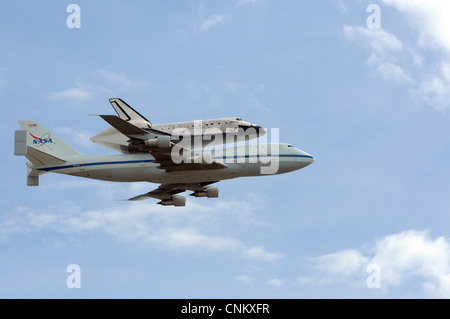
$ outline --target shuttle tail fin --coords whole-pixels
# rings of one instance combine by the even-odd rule
[[[120,98],[112,98],[109,100],[111,104],[120,118],[126,121],[143,121],[147,122],[151,124],[152,123],[135,110]]]

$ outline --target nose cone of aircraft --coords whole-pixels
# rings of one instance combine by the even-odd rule
[[[315,160],[314,156],[303,151],[301,151],[305,157],[304,157],[309,164],[312,164]]]
[[[314,158],[312,155],[305,152],[299,149],[292,147],[292,145],[288,145],[285,149],[283,154],[283,150],[280,150],[280,160],[278,173],[283,174],[281,173],[286,173],[294,171],[299,170],[308,166],[314,162]]]
[[[314,156],[313,156],[310,154],[299,149],[296,149],[300,156],[300,162],[302,166],[302,168],[307,166],[313,163],[315,160]]]

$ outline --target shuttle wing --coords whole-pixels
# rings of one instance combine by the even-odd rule
[[[117,116],[111,115],[101,115],[99,116],[120,132],[130,138],[134,139],[138,139],[145,140],[151,137],[151,134],[158,136],[159,135],[169,136],[172,134],[151,128],[142,129]]]

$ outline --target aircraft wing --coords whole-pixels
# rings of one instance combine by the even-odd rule
[[[174,195],[190,190],[194,192],[192,195],[199,192],[207,192],[207,186],[211,184],[218,182],[216,181],[207,181],[209,182],[193,183],[180,183],[166,184],[162,184],[156,189],[147,193],[130,198],[129,200],[132,201],[145,200],[143,199],[153,198],[160,199],[162,204],[165,200],[166,201],[174,200]],[[210,197],[218,197],[218,192],[215,196]],[[178,206],[185,206],[183,205],[175,205]],[[178,196],[181,198],[182,196]]]
[[[195,170],[203,170],[222,169],[228,167],[224,163],[212,161],[205,161],[205,159],[195,162],[195,159],[188,159],[179,163],[174,162],[171,154],[172,148],[167,151],[155,150],[151,150],[150,153],[155,159],[155,163],[159,163],[161,165],[157,168],[164,169],[168,172],[178,171]],[[182,152],[189,152],[191,151],[184,148]]]

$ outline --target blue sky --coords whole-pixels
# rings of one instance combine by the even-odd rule
[[[450,46],[449,5],[446,1],[392,0],[368,1],[279,1],[266,0],[192,1],[76,1],[81,9],[81,28],[66,27],[68,1],[17,1],[0,4],[0,35],[3,49],[0,53],[0,92],[3,114],[0,125],[6,140],[0,147],[4,166],[0,200],[0,298],[396,298],[450,298],[449,166]],[[281,142],[290,143],[316,157],[314,165],[286,175],[245,178],[220,182],[220,199],[189,198],[186,208],[161,207],[152,200],[135,203],[119,201],[158,187],[154,184],[117,184],[49,174],[42,176],[39,187],[26,187],[25,159],[13,156],[14,130],[19,129],[17,120],[37,120],[84,154],[111,154],[88,140],[107,125],[93,114],[115,114],[108,101],[112,96],[124,99],[154,123],[162,123],[234,116],[270,128],[279,128]],[[81,268],[81,288],[68,289],[66,267],[75,263]],[[369,28],[366,21],[371,13],[366,10],[371,3],[380,7],[380,28]],[[368,288],[371,265],[378,266],[380,288]]]

